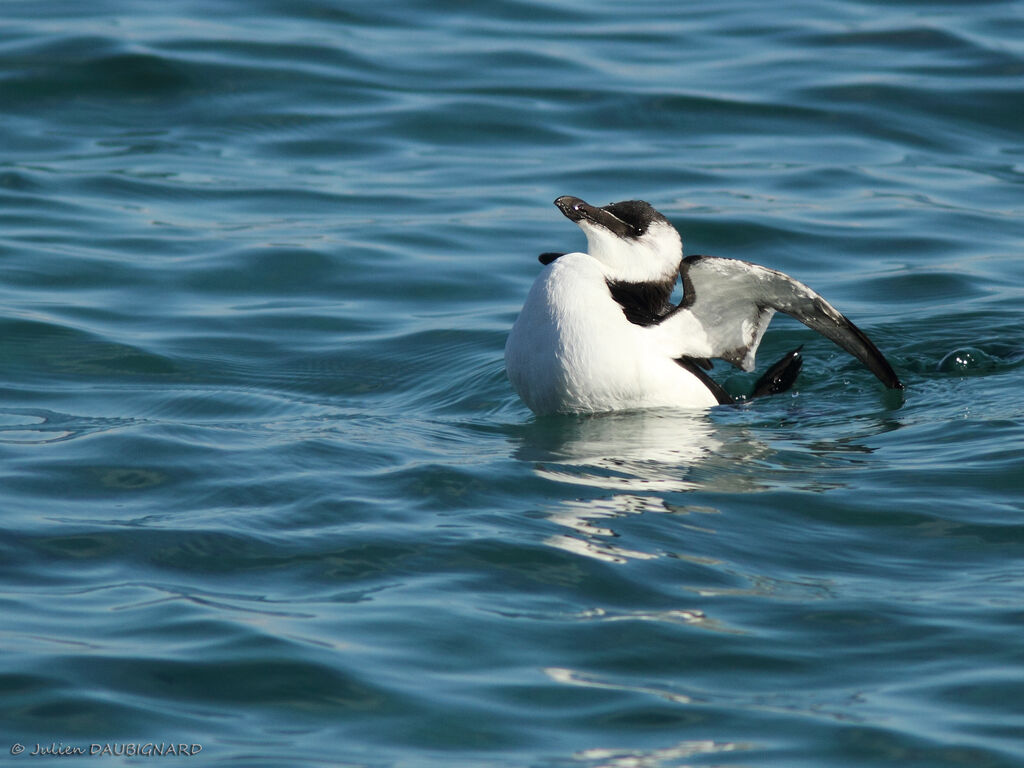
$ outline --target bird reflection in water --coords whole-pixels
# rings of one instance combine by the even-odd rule
[[[656,558],[657,554],[617,546],[608,541],[617,535],[603,522],[627,515],[690,511],[667,503],[663,496],[667,492],[687,492],[697,488],[699,483],[689,478],[694,469],[710,458],[722,445],[706,412],[677,410],[650,410],[585,417],[562,417],[535,422],[517,453],[518,459],[533,462],[536,474],[545,479],[612,492],[610,496],[598,499],[568,499],[547,513],[551,521],[573,531],[569,534],[551,536],[547,543],[566,551],[611,562]]]

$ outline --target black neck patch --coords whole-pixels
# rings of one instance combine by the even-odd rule
[[[674,278],[663,282],[640,282],[606,281],[612,297],[621,307],[627,319],[632,323],[643,326],[656,325],[676,309],[669,299],[676,283]]]

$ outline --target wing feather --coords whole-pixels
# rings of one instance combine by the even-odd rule
[[[690,256],[683,260],[680,270],[685,292],[679,309],[688,309],[706,330],[711,357],[721,358],[745,370],[752,370],[757,348],[775,311],[789,315],[831,340],[866,366],[886,387],[902,390],[903,386],[884,356],[865,334],[815,291],[781,272],[740,260],[703,256]]]

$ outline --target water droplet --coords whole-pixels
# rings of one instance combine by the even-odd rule
[[[939,363],[938,370],[945,373],[959,373],[976,372],[988,370],[994,367],[995,361],[992,356],[979,349],[972,347],[961,347],[947,354]]]

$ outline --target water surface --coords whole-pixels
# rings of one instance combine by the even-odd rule
[[[1024,267],[1023,18],[1016,2],[816,2],[623,3],[510,0],[495,3],[99,2],[7,2],[0,51],[0,587],[4,751],[13,763],[66,764],[65,757],[31,757],[35,747],[198,743],[201,765],[528,766],[587,768],[650,766],[1017,766],[1024,762],[1024,502]],[[545,251],[582,248],[584,238],[549,202],[564,193],[593,202],[647,198],[680,228],[687,252],[746,258],[787,272],[815,287],[873,337],[908,385],[903,397],[885,392],[867,370],[798,323],[776,319],[762,347],[762,364],[803,343],[806,367],[792,393],[739,408],[534,419],[505,380],[501,348]],[[720,364],[713,375],[738,390],[750,380]],[[75,765],[121,765],[125,757],[84,754]]]

